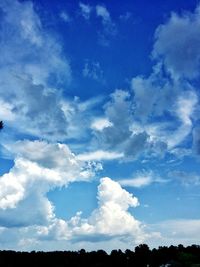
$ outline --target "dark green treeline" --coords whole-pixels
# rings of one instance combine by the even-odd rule
[[[71,251],[37,252],[34,251],[30,252],[1,251],[0,252],[0,267],[12,267],[16,266],[27,267],[40,267],[38,266],[47,267],[85,267],[83,266],[92,267],[130,267],[167,267],[200,267],[200,246],[196,245],[185,247],[181,245],[178,246],[162,247],[150,250],[146,244],[143,244],[136,247],[134,251],[128,250],[124,252],[120,250],[114,250],[109,254],[102,250],[87,252],[83,249],[77,252]]]

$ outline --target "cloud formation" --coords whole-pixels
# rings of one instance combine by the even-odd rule
[[[84,4],[86,3],[79,2],[79,6],[81,11],[82,16],[87,20],[91,19],[90,18],[91,13],[93,8],[88,4]]]
[[[124,179],[118,180],[119,184],[123,186],[131,187],[140,188],[151,185],[153,183],[164,183],[168,182],[168,180],[160,178],[160,177],[151,171],[147,172],[144,172],[144,171],[135,175],[135,177],[128,179]]]
[[[78,154],[77,157],[79,160],[85,160],[83,161],[90,160],[94,160],[98,161],[103,160],[111,160],[118,159],[123,157],[123,154],[121,153],[112,152],[100,150],[95,151],[81,154]]]
[[[85,219],[81,219],[81,213],[79,213],[74,217],[73,217],[69,223],[73,224],[72,235],[76,240],[83,239],[93,242],[112,239],[117,237],[129,240],[128,242],[134,243],[138,243],[144,241],[147,235],[143,229],[142,224],[131,215],[128,211],[128,207],[135,207],[139,205],[138,199],[129,193],[125,190],[116,182],[107,177],[100,179],[100,184],[98,187],[98,192],[97,196],[98,202],[98,207],[94,210],[89,218]]]
[[[157,28],[155,36],[155,41],[152,54],[155,61],[152,72],[149,76],[145,77],[141,75],[132,78],[131,83],[131,91],[123,90],[116,90],[110,96],[110,100],[104,105],[104,112],[105,120],[109,121],[111,125],[100,130],[94,128],[94,132],[95,136],[100,143],[111,150],[112,148],[124,154],[125,159],[134,160],[141,156],[148,157],[150,156],[163,158],[168,153],[175,155],[173,151],[177,148],[184,148],[184,142],[191,137],[193,129],[193,148],[197,149],[198,137],[196,126],[194,130],[193,127],[198,120],[197,112],[199,109],[199,98],[197,90],[191,80],[198,77],[199,73],[199,62],[200,54],[197,35],[198,35],[199,13],[199,8],[197,8],[194,13],[188,13],[183,15],[179,15],[172,13],[168,20]],[[109,20],[108,14],[104,10],[100,10],[105,16]]]
[[[153,57],[156,59],[162,60],[167,71],[171,74],[174,79],[178,79],[183,78],[193,79],[199,76],[200,50],[200,39],[199,35],[200,17],[200,9],[198,6],[194,13],[188,13],[181,15],[175,14],[177,13],[172,13],[168,21],[157,28],[155,35],[155,42],[153,52]]]
[[[182,171],[178,170],[175,170],[169,173],[169,177],[174,178],[172,179],[177,179],[177,181],[181,183],[183,185],[188,187],[189,186],[193,186],[195,187],[200,185],[200,175],[198,173]]]
[[[51,204],[46,197],[44,198],[48,204],[51,211],[49,214],[52,215],[45,221],[39,221],[38,213],[31,217],[31,221],[24,221],[29,217],[26,212],[26,215],[23,208],[27,208],[28,205],[23,206],[24,200],[20,210],[20,204],[15,211],[12,211],[15,215],[21,212],[22,218],[16,218],[10,226],[8,222],[11,222],[12,216],[8,212],[8,221],[5,221],[1,228],[0,239],[7,233],[14,240],[8,240],[8,245],[13,244],[18,247],[23,247],[26,245],[32,248],[48,241],[55,242],[67,241],[68,242],[103,242],[101,241],[108,242],[113,239],[117,241],[131,245],[137,244],[145,241],[151,235],[146,232],[142,223],[134,218],[128,211],[129,207],[137,207],[139,204],[138,199],[123,189],[121,187],[118,183],[106,177],[100,180],[97,197],[98,201],[98,206],[91,214],[88,218],[82,218],[82,213],[79,212],[73,217],[67,221],[55,217]],[[38,197],[30,201],[34,201],[34,210],[40,209],[44,216],[44,210],[43,203],[38,203]],[[1,215],[1,221],[3,221],[2,212]],[[11,228],[10,232],[7,232],[8,228]],[[14,233],[15,237],[12,236]]]
[[[82,70],[83,75],[85,78],[89,78],[97,81],[103,82],[103,71],[101,67],[99,62],[92,62],[86,61],[84,65],[83,72]]]
[[[74,154],[70,150],[67,145],[61,144],[51,144],[44,141],[20,141],[7,147],[7,149],[12,151],[16,156],[15,157],[14,165],[9,172],[3,175],[0,179],[0,186],[1,190],[0,199],[0,222],[4,226],[10,226],[5,223],[13,225],[22,225],[43,224],[48,222],[55,217],[54,212],[54,208],[46,196],[47,192],[57,187],[67,186],[69,183],[77,181],[89,181],[94,176],[96,171],[99,167],[96,165],[92,165],[78,160]],[[34,212],[29,213],[24,211],[28,209],[34,202]],[[16,216],[16,214],[23,214],[23,216]]]
[[[151,173],[139,173],[131,179],[122,179],[117,182],[107,177],[100,179],[97,195],[97,206],[88,217],[79,212],[67,221],[56,216],[55,208],[48,198],[48,192],[57,188],[66,187],[70,183],[82,181],[91,181],[102,168],[100,161],[110,160],[131,161],[139,159],[152,160],[156,157],[162,160],[165,156],[180,159],[180,155],[191,156],[192,150],[198,157],[200,152],[200,131],[198,126],[199,118],[199,94],[196,87],[199,70],[200,51],[199,46],[199,7],[194,12],[182,15],[172,14],[168,20],[157,28],[152,55],[155,64],[151,73],[146,76],[139,75],[130,79],[130,89],[116,89],[107,99],[98,97],[81,101],[79,97],[67,98],[67,90],[72,77],[71,65],[64,55],[63,49],[58,38],[47,30],[31,2],[21,1],[1,0],[0,11],[2,19],[2,28],[0,34],[0,67],[1,71],[0,82],[0,117],[5,121],[7,134],[10,129],[14,138],[29,138],[33,140],[14,141],[3,139],[2,145],[8,156],[14,160],[11,169],[0,177],[0,242],[1,246],[12,244],[14,249],[28,246],[37,248],[51,241],[57,246],[59,242],[67,242],[71,245],[80,242],[109,242],[113,240],[120,244],[131,245],[146,241],[152,234],[147,233],[143,224],[133,216],[129,208],[136,208],[139,204],[139,200],[121,186],[140,188],[167,181]],[[80,2],[78,7],[82,17],[89,23],[94,16],[98,25],[96,29],[101,44],[108,45],[110,38],[117,34],[117,27],[108,8],[101,4],[93,6]],[[98,81],[103,80],[103,71],[98,61],[87,60],[81,73],[84,77]],[[200,186],[199,174],[180,171],[169,174],[186,186]],[[179,233],[171,220],[164,231],[177,231],[170,236],[170,242],[174,236],[177,240],[182,233],[183,225],[194,226],[196,230],[187,232],[192,241],[200,222],[191,220],[176,223],[182,229]],[[70,22],[70,16],[64,11],[59,15],[63,21]],[[121,19],[128,20],[131,15],[127,13]],[[70,141],[70,146],[59,142]],[[78,151],[76,156],[72,150]]]
[[[67,122],[60,104],[60,97],[62,92],[59,88],[65,83],[69,83],[71,76],[71,70],[68,62],[65,58],[62,52],[62,48],[55,38],[50,35],[43,27],[39,16],[37,15],[31,2],[24,2],[22,3],[15,1],[3,0],[0,4],[0,8],[3,12],[2,25],[5,31],[1,31],[1,46],[0,50],[2,55],[0,62],[0,66],[2,73],[0,80],[1,87],[0,98],[4,108],[1,108],[2,115],[10,115],[4,117],[4,120],[18,131],[49,139],[53,138],[59,140],[66,138],[67,132]]]

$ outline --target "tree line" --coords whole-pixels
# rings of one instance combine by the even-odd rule
[[[112,250],[110,254],[109,254],[102,250],[87,252],[83,249],[76,251],[64,251],[44,252],[40,251],[24,252],[19,252],[8,250],[0,251],[0,266],[5,267],[10,267],[19,266],[23,267],[27,266],[32,267],[44,266],[51,267],[89,267],[156,267],[200,267],[200,245],[193,245],[186,247],[182,245],[168,247],[164,246],[157,248],[150,249],[147,244],[142,244],[137,246],[134,251],[130,250],[123,252],[120,250]]]

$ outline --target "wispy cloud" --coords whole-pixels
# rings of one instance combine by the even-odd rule
[[[80,160],[85,160],[83,161],[92,160],[98,160],[96,161],[103,160],[110,160],[119,159],[123,157],[123,153],[112,152],[100,150],[98,150],[96,151],[90,152],[77,155],[77,158]]]
[[[187,186],[200,186],[200,175],[197,173],[191,172],[187,172],[178,170],[174,170],[174,171],[169,172],[169,174],[168,174],[170,178],[175,179],[181,183],[182,185]]]
[[[103,83],[104,81],[104,75],[103,71],[99,62],[90,62],[87,60],[84,65],[84,67],[82,72],[84,77],[92,79]]]
[[[66,11],[62,11],[60,14],[60,18],[65,22],[70,22],[71,20],[70,16],[69,15]]]
[[[102,28],[98,31],[98,41],[100,45],[105,46],[109,46],[110,40],[112,37],[116,36],[117,32],[117,26],[115,22],[112,19],[111,15],[109,11],[106,7],[105,5],[98,4],[95,6],[91,5],[81,2],[79,2],[79,6],[81,14],[85,20],[89,22],[91,18],[91,16],[93,13],[95,18],[96,16],[96,19],[100,19]]]
[[[14,127],[16,132],[22,132],[41,137],[51,139],[52,137],[58,140],[65,138],[67,132],[66,127],[67,122],[63,112],[60,106],[61,89],[55,89],[65,83],[69,84],[71,77],[71,69],[68,60],[64,57],[61,46],[51,34],[43,28],[39,17],[36,13],[31,3],[24,3],[13,1],[12,6],[8,8],[6,1],[1,1],[0,6],[4,13],[2,20],[2,24],[7,29],[1,40],[1,53],[3,56],[0,61],[0,67],[3,69],[0,81],[2,85],[0,93],[0,97],[2,104],[1,112],[6,112],[4,120],[7,121],[10,126]],[[54,72],[54,79],[49,79]],[[14,115],[15,120],[9,123]],[[20,123],[16,122],[20,119]]]
[[[113,124],[106,118],[97,118],[92,122],[91,127],[93,129],[99,131],[101,131],[105,128],[113,126]]]
[[[87,20],[91,19],[90,18],[90,17],[93,7],[88,4],[87,4],[80,2],[79,1],[79,5],[81,12],[82,16]]]
[[[135,177],[128,179],[122,179],[117,181],[123,186],[132,187],[140,188],[148,186],[154,183],[165,183],[169,181],[170,180],[164,179],[163,179],[159,177],[151,171],[149,172],[144,172],[138,173]]]

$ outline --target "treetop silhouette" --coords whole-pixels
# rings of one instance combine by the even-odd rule
[[[3,121],[0,121],[0,130],[3,129],[4,126]]]

